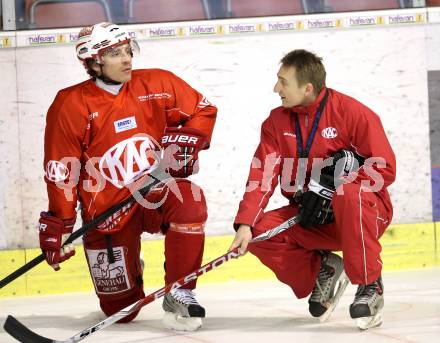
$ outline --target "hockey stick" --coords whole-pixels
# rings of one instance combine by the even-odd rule
[[[4,326],[5,331],[22,343],[73,343],[78,342],[98,331],[107,327],[121,319],[139,310],[146,305],[163,296],[172,290],[177,289],[225,263],[233,258],[237,258],[242,255],[238,252],[238,246],[232,250],[213,260],[204,265],[195,271],[187,275],[172,283],[171,283],[130,305],[100,322],[76,334],[69,339],[60,341],[47,338],[39,335],[28,328],[11,315],[8,316]],[[299,222],[299,215],[293,217],[276,227],[261,234],[250,241],[250,243],[262,241],[266,240],[290,228]]]
[[[82,236],[87,232],[98,225],[98,224],[112,215],[124,207],[135,202],[138,195],[133,195],[132,195],[120,203],[108,209],[94,219],[82,226],[82,227],[71,234],[64,243],[63,246],[71,243],[76,239]],[[45,253],[41,254],[13,272],[0,281],[0,289],[28,271],[40,263],[45,260]],[[155,186],[161,182],[166,178],[170,176],[158,168],[157,169],[157,175],[148,174],[149,182],[136,191],[142,196],[146,194]]]

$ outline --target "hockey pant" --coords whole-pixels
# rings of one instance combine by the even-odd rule
[[[165,284],[173,282],[195,270],[201,266],[204,246],[204,225],[207,219],[207,210],[205,198],[201,188],[187,180],[178,179],[173,188],[166,186],[156,189],[148,194],[146,200],[153,204],[161,204],[158,208],[144,208],[138,204],[134,205],[130,218],[124,223],[122,228],[109,235],[93,230],[84,237],[84,245],[91,276],[95,287],[95,291],[100,301],[100,306],[104,313],[109,316],[140,299],[144,297],[142,271],[140,260],[141,240],[141,232],[156,233],[162,232],[165,236]],[[137,312],[124,318],[120,322],[128,322],[135,319]],[[184,287],[191,289],[196,288],[196,279]]]
[[[335,218],[335,222],[325,225],[320,225],[313,228],[305,229],[298,224],[266,241],[255,243],[249,246],[249,251],[260,259],[262,263],[272,270],[280,281],[290,286],[297,298],[303,298],[309,295],[314,288],[321,262],[321,256],[318,250],[342,251],[345,271],[352,284],[369,284],[376,280],[382,272],[382,262],[380,257],[381,247],[379,240],[391,220],[392,212],[386,210],[380,198],[375,193],[363,191],[358,184],[345,184],[343,196],[335,193],[332,202]],[[265,213],[252,230],[254,237],[272,228],[277,226],[298,213],[298,205],[290,205]]]

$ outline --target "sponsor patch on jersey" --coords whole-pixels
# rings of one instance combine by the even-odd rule
[[[328,128],[324,128],[321,132],[322,137],[329,139],[332,139],[337,137],[338,133],[336,128],[332,127],[326,127]]]
[[[96,292],[102,294],[110,294],[119,293],[127,290],[133,287],[132,286],[127,271],[124,247],[113,247],[114,263],[110,263],[107,249],[94,250],[90,249],[86,249],[87,256]]]
[[[116,133],[118,133],[132,129],[137,127],[136,120],[134,116],[126,118],[114,122],[115,130]]]
[[[172,98],[171,94],[164,92],[160,93],[155,93],[139,96],[138,95],[138,100],[141,102],[158,99],[168,99]]]

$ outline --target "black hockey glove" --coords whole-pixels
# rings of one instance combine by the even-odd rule
[[[356,171],[364,164],[364,158],[361,156],[353,152],[348,150],[343,149],[336,152],[333,156],[333,164],[324,168],[322,172],[329,175],[333,176],[334,178],[335,187],[337,188],[342,182],[341,178],[346,176],[350,174],[351,172]]]
[[[299,213],[301,217],[300,225],[306,228],[321,224],[327,224],[334,221],[334,216],[331,201],[336,188],[342,183],[341,178],[356,170],[363,164],[364,160],[362,157],[348,150],[340,150],[333,155],[333,164],[322,169],[319,181],[311,179],[308,186],[308,190],[302,196],[299,203]]]
[[[302,194],[299,207],[300,221],[299,223],[302,227],[307,228],[320,224],[326,224],[331,223],[334,219],[333,211],[331,202],[335,189],[333,182],[333,177],[330,175],[322,174],[319,182],[311,179],[308,186],[309,190]]]

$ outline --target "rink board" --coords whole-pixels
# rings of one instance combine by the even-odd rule
[[[435,245],[436,239],[440,234],[440,222],[431,223],[391,225],[381,239],[383,249],[382,256],[385,270],[419,269],[440,265],[440,247]],[[44,262],[0,290],[0,297],[4,297],[89,291],[94,288],[89,276],[82,246],[77,246],[75,256],[66,263],[62,264],[62,269],[56,273],[49,267]],[[233,281],[274,279],[273,273],[259,262],[253,255],[247,254],[239,259],[231,261],[212,271],[200,278],[200,284]],[[156,287],[160,288],[163,284],[163,264],[164,260],[163,247],[163,239],[153,241],[143,241],[142,250],[145,263],[144,281],[146,287]],[[0,279],[9,274],[40,253],[39,249],[0,251]],[[207,236],[205,246],[204,262],[211,261],[225,253],[234,236]]]

